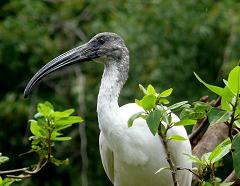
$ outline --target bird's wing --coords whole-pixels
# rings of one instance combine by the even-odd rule
[[[114,158],[113,151],[108,147],[107,142],[103,134],[101,133],[100,132],[99,141],[99,145],[101,158],[104,169],[109,179],[110,179],[113,184],[114,182]]]

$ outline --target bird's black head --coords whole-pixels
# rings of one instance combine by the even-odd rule
[[[112,58],[116,59],[117,58],[121,58],[122,54],[122,53],[127,51],[127,49],[121,37],[114,33],[104,32],[105,33],[100,33],[93,37],[88,43],[91,49],[92,48],[97,48],[97,54],[99,58],[95,61],[104,62],[105,62],[104,58]]]
[[[73,64],[82,62],[95,60],[98,62],[105,63],[110,58],[116,59],[120,59],[122,57],[123,53],[128,53],[127,49],[121,37],[114,33],[104,32],[105,33],[100,33],[95,36],[88,42],[84,44],[69,51],[68,51],[52,60],[40,69],[32,78],[27,85],[24,92],[24,97],[27,97],[30,93],[35,85],[42,79],[49,74],[59,69]],[[117,61],[119,60],[114,60]]]

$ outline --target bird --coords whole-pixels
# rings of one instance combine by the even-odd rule
[[[119,107],[118,100],[121,91],[128,77],[129,65],[129,52],[124,41],[118,34],[110,32],[104,32],[96,35],[86,43],[78,47],[72,49],[64,53],[50,61],[37,72],[28,83],[24,91],[24,97],[28,96],[36,84],[49,74],[70,65],[87,61],[95,61],[104,65],[104,69],[97,99],[97,108],[98,122],[100,130],[99,141],[99,149],[103,167],[108,177],[114,186],[170,186],[174,185],[170,170],[167,169],[158,173],[159,168],[169,167],[166,157],[166,153],[160,135],[152,135],[145,120],[141,118],[136,119],[133,126],[129,128],[127,123],[129,118],[134,114],[144,110],[135,103],[129,103]],[[168,130],[167,135],[180,135],[187,139],[183,141],[170,141],[168,145],[173,161],[176,166],[191,169],[193,165],[184,154],[191,154],[191,146],[184,126],[175,126]],[[179,170],[176,174],[177,180],[180,186],[191,186],[192,174],[186,170]],[[179,119],[176,115],[172,114],[172,121],[178,121]]]

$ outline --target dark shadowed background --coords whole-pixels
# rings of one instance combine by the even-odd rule
[[[56,108],[60,110],[74,107],[85,120],[85,124],[80,127],[76,125],[68,131],[74,140],[57,146],[58,157],[69,158],[71,163],[67,166],[56,167],[49,165],[38,175],[29,180],[24,181],[15,185],[67,186],[106,186],[111,184],[105,174],[101,163],[98,145],[98,139],[99,131],[97,122],[96,105],[97,95],[103,67],[95,62],[76,65],[55,74],[44,80],[32,94],[29,99],[23,99],[23,90],[28,81],[39,68],[58,55],[87,41],[97,33],[106,31],[115,32],[123,37],[130,52],[130,69],[129,78],[121,94],[120,105],[130,102],[140,96],[138,86],[139,82],[145,86],[151,83],[160,91],[171,87],[175,90],[171,99],[172,103],[183,100],[197,101],[201,96],[209,94],[207,90],[197,82],[193,75],[194,70],[207,82],[219,84],[232,67],[238,63],[240,52],[240,5],[237,0],[216,1],[212,0],[191,0],[187,1],[175,0],[171,1],[161,0],[135,0],[129,1],[85,0],[0,0],[0,151],[12,159],[0,169],[22,167],[31,164],[36,159],[31,154],[19,157],[18,155],[28,150],[30,145],[28,141],[29,133],[28,119],[32,118],[35,111],[36,103],[47,100],[53,103]]]

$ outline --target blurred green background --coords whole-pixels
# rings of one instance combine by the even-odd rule
[[[29,79],[39,68],[58,55],[87,41],[97,33],[106,31],[115,32],[123,37],[130,52],[130,69],[129,78],[121,94],[120,105],[134,101],[134,98],[139,97],[138,83],[145,85],[150,83],[160,90],[172,87],[174,91],[171,101],[197,100],[202,96],[210,93],[196,81],[193,75],[194,70],[207,82],[221,84],[221,80],[234,65],[238,64],[240,45],[240,5],[237,0],[225,0],[220,1],[210,0],[190,0],[186,1],[178,0],[133,0],[129,1],[85,0],[0,0],[0,143],[0,151],[12,159],[0,169],[18,168],[31,164],[36,158],[31,155],[17,156],[29,149],[28,137],[29,133],[28,119],[32,118],[35,111],[36,103],[47,100],[53,103],[56,109],[75,108],[80,115],[84,117],[85,123],[80,127],[76,126],[68,131],[73,138],[72,142],[67,142],[57,146],[58,156],[64,158],[69,157],[71,165],[59,167],[49,165],[38,175],[15,185],[67,186],[106,186],[111,184],[105,174],[101,163],[98,145],[98,139],[99,131],[97,122],[96,105],[97,95],[103,67],[96,63],[87,63],[70,67],[47,78],[40,85],[32,94],[29,99],[23,99],[23,91]]]

